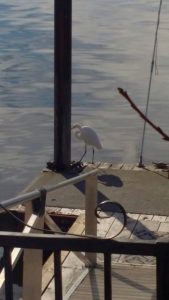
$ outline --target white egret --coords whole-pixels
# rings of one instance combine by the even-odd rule
[[[92,146],[93,153],[92,158],[92,163],[94,163],[94,156],[95,148],[99,150],[103,149],[102,148],[102,145],[99,139],[97,134],[96,133],[91,127],[87,126],[82,126],[78,124],[74,124],[76,125],[73,125],[72,129],[78,129],[75,132],[75,137],[80,140],[84,141],[85,145],[85,150],[80,160],[80,163],[87,152],[87,146]]]

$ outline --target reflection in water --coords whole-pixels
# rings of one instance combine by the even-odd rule
[[[138,162],[143,123],[117,92],[117,86],[127,90],[139,108],[144,111],[145,109],[152,51],[157,17],[158,3],[146,0],[135,1],[131,0],[95,0],[91,1],[73,0],[73,28],[72,75],[72,123],[86,124],[96,129],[105,149],[96,153],[96,160],[114,162]],[[9,4],[4,0],[0,0],[0,24],[1,28],[0,37],[0,123],[1,171],[0,176],[1,198],[18,193],[21,189],[53,156],[53,114],[52,110],[53,104],[53,1],[47,0],[37,0],[31,1],[11,0]],[[169,133],[168,124],[168,113],[169,109],[168,88],[169,63],[168,56],[168,13],[169,7],[164,2],[162,11],[158,43],[158,62],[159,76],[153,77],[149,114],[150,118],[164,130]],[[144,158],[147,162],[163,160],[168,162],[168,143],[161,140],[160,136],[147,127]],[[83,148],[83,144],[78,143],[72,135],[72,159],[75,160],[79,158]],[[91,160],[87,155],[86,159]]]

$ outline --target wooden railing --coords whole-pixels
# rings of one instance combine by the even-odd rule
[[[164,300],[169,299],[169,286],[168,282],[169,278],[169,240],[161,239],[158,241],[138,241],[140,242],[132,241],[122,241],[107,239],[79,237],[74,237],[67,235],[66,236],[46,234],[45,235],[39,234],[25,234],[8,232],[0,232],[0,246],[4,247],[5,265],[5,279],[6,300],[12,300],[12,274],[11,253],[10,251],[11,247],[15,247],[31,249],[40,249],[54,251],[55,288],[55,299],[59,300],[63,300],[62,291],[62,286],[61,253],[64,250],[77,252],[82,251],[94,253],[104,253],[104,300],[112,300],[111,277],[111,254],[124,254],[137,255],[152,256],[156,257],[157,279],[157,300]],[[36,282],[36,276],[33,272],[32,276]],[[33,291],[31,291],[31,299],[33,295]]]
[[[98,169],[79,176],[78,176],[55,185],[46,187],[18,197],[10,199],[1,203],[5,208],[20,204],[24,204],[26,208],[25,211],[25,221],[29,227],[25,226],[23,233],[4,232],[0,232],[0,247],[4,247],[4,268],[0,275],[0,288],[5,287],[5,300],[13,300],[12,272],[24,248],[23,271],[23,300],[37,300],[41,299],[42,273],[42,256],[44,250],[51,250],[54,254],[54,263],[55,299],[59,300],[63,300],[62,289],[61,251],[73,251],[82,258],[81,252],[86,252],[87,260],[94,264],[96,263],[96,253],[104,253],[104,299],[108,300],[112,299],[111,279],[111,255],[114,254],[140,255],[156,257],[157,291],[157,300],[164,300],[169,299],[169,286],[168,282],[169,274],[169,240],[165,239],[160,239],[157,241],[137,241],[102,239],[97,237],[97,220],[94,213],[97,203],[97,177]],[[66,236],[59,234],[60,230],[45,211],[45,206],[46,194],[50,191],[60,188],[70,184],[74,184],[82,180],[86,180],[86,189],[85,196],[86,200],[85,223],[85,234],[92,237],[73,237],[67,234]],[[46,234],[38,233],[31,227],[37,227],[43,230],[45,222],[51,230],[59,232],[57,234]]]
[[[45,206],[47,193],[78,182],[85,181],[85,233],[88,235],[97,236],[97,221],[94,213],[97,203],[97,177],[98,169],[94,169],[94,170],[64,181],[57,184],[43,187],[33,191],[2,202],[0,204],[1,209],[6,208],[6,209],[21,204],[25,206],[25,221],[26,225],[22,234],[29,234],[38,231],[34,228],[42,229],[42,234],[45,222],[51,230],[59,233],[62,230],[54,223],[52,219],[45,210]],[[32,250],[24,249],[23,281],[23,300],[37,300],[41,299],[42,279],[43,247],[39,250],[32,247]],[[10,247],[12,248],[10,257],[12,270],[14,269],[22,253],[23,249],[22,247],[16,248],[15,244]],[[90,261],[91,265],[96,263],[96,253],[87,253],[83,256],[81,253],[77,252],[78,257],[83,260]],[[4,286],[5,280],[5,270],[3,269],[0,274],[0,290]],[[9,261],[9,254],[5,249],[4,253],[5,257],[5,261]],[[35,281],[32,275],[33,273],[36,279]],[[9,298],[7,294],[6,299],[13,299]],[[9,289],[5,290],[8,293]]]

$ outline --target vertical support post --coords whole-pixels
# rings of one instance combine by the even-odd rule
[[[85,233],[86,235],[90,235],[97,236],[97,219],[95,215],[95,209],[97,205],[97,175],[91,175],[86,178],[86,189],[85,194],[86,192],[85,211]],[[87,259],[92,263],[90,264],[95,265],[96,263],[96,257],[97,257],[96,253],[86,253],[86,254]]]
[[[5,299],[8,300],[13,300],[13,283],[12,272],[11,255],[11,249],[6,247],[4,249],[4,259],[5,275]]]
[[[111,265],[111,253],[104,253],[104,299],[107,300],[112,300],[112,282]]]
[[[40,249],[24,249],[23,268],[23,300],[39,300],[41,299],[42,287],[42,277],[43,255],[43,251]],[[44,225],[44,216],[45,208],[46,192],[43,188],[40,192],[41,194],[39,198],[39,215],[37,217],[36,227],[43,229]],[[33,207],[32,202],[30,202],[25,204],[25,222],[27,222],[29,218],[33,215]],[[32,228],[31,232],[36,232],[36,230]],[[36,199],[36,203],[37,201],[38,199]],[[37,202],[36,205],[37,207]]]
[[[157,247],[156,252],[157,253],[156,262],[157,267],[156,268],[157,287],[157,300],[164,300],[169,299],[169,255],[168,257],[169,251],[169,242],[168,242],[164,240],[164,242],[158,242],[156,246]]]
[[[54,277],[55,285],[55,299],[58,300],[58,299],[61,300],[63,299],[62,292],[62,278],[61,261],[61,253],[60,251],[56,251],[55,253],[54,251],[54,271],[55,279]]]
[[[65,168],[70,163],[71,157],[71,68],[72,36],[72,0],[61,0],[63,1],[54,0],[54,161],[56,168],[61,170]]]

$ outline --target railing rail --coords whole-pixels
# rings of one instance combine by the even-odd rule
[[[44,223],[53,231],[61,232],[61,231],[45,211],[45,205],[47,193],[62,188],[71,184],[75,184],[82,181],[85,181],[85,201],[86,205],[85,216],[85,233],[90,235],[97,236],[97,220],[95,216],[95,210],[97,203],[97,178],[98,168],[93,170],[63,181],[54,185],[43,186],[39,189],[18,196],[1,202],[0,205],[0,210],[7,209],[20,204],[25,205],[25,222],[27,225],[24,229],[23,233],[31,233],[32,229],[35,233],[37,228],[42,229],[43,233]],[[39,300],[41,297],[41,289],[46,287],[42,286],[42,275],[43,247],[40,247],[39,250],[35,249],[30,250],[24,249],[23,283],[24,287],[23,300]],[[12,243],[11,264],[11,269],[13,270],[23,250],[24,246],[15,248],[15,244]],[[93,265],[96,263],[96,254],[89,252],[84,255],[76,252],[75,254],[81,259]],[[9,269],[7,273],[3,268],[0,274],[0,289],[2,288],[5,282],[5,274],[9,273]],[[32,277],[32,272],[36,273],[36,282]],[[32,265],[32,260],[36,265],[33,272]],[[35,289],[35,293],[31,292]]]
[[[17,196],[3,201],[1,203],[4,207],[8,208],[16,205],[23,204],[27,202],[31,201],[39,197],[40,197],[40,190],[42,189],[36,189],[34,191]],[[68,179],[54,185],[43,186],[42,188],[46,190],[46,192],[50,192],[66,186],[77,183],[84,180],[90,176],[95,175],[100,171],[97,169],[93,169],[95,170],[90,171],[78,176],[76,176],[70,179]]]
[[[122,254],[143,255],[156,257],[157,265],[157,300],[164,300],[169,299],[169,289],[168,285],[169,271],[169,259],[168,255],[169,251],[169,239],[160,239],[157,241],[132,241],[104,239],[91,237],[88,238],[84,237],[74,237],[67,235],[66,236],[46,234],[47,235],[35,234],[27,234],[7,232],[0,232],[0,246],[4,248],[5,257],[7,258],[5,267],[6,269],[6,274],[10,280],[6,280],[6,300],[12,300],[12,287],[10,257],[10,251],[11,247],[15,247],[33,249],[41,249],[54,251],[55,281],[55,299],[63,300],[62,291],[62,279],[60,255],[62,250],[75,251],[86,251],[104,254],[104,273],[105,295],[105,300],[112,300],[111,281],[111,254]]]
[[[12,247],[34,249],[40,249],[54,251],[81,251],[98,253],[102,253],[123,254],[139,255],[152,256],[157,256],[160,244],[161,251],[166,249],[167,245],[169,245],[169,240],[158,239],[160,241],[150,240],[135,241],[133,240],[118,240],[108,239],[93,237],[73,236],[68,234],[49,234],[29,233],[7,232],[2,231],[0,234],[0,247]]]
[[[1,203],[6,208],[20,204],[25,204],[25,221],[29,227],[25,227],[22,233],[4,232],[0,232],[0,247],[4,247],[4,269],[0,274],[0,289],[5,283],[5,300],[13,300],[12,281],[12,272],[24,248],[23,300],[37,300],[41,299],[42,281],[42,262],[43,250],[49,250],[54,252],[54,264],[55,280],[55,299],[62,300],[62,285],[61,262],[61,250],[72,251],[76,253],[85,252],[88,260],[95,266],[96,260],[96,253],[104,253],[104,272],[105,300],[112,300],[111,281],[111,254],[120,254],[137,255],[152,256],[156,257],[157,296],[157,300],[164,300],[169,299],[169,286],[168,282],[169,274],[169,239],[162,239],[155,241],[114,240],[97,238],[97,220],[95,216],[95,210],[97,203],[97,174],[100,170],[96,169],[89,172],[56,184],[56,185],[47,186],[5,201]],[[83,180],[86,182],[85,197],[85,234],[91,237],[72,237],[71,235],[51,234],[37,234],[35,230],[31,233],[32,227],[40,227],[43,231],[45,219],[45,202],[47,193],[61,188],[70,184],[74,184]],[[48,226],[51,222],[51,231],[55,227],[57,230],[57,225],[53,225],[50,216],[47,216]],[[34,264],[34,271],[32,271],[32,260]],[[32,277],[32,272],[35,276],[36,280]]]

